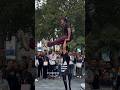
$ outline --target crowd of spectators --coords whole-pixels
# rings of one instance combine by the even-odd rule
[[[56,77],[61,77],[61,66],[63,63],[63,59],[60,51],[55,52],[53,51],[48,52],[38,51],[36,55],[36,59],[35,62],[36,60],[35,64],[38,69],[38,79],[39,79],[53,78],[54,79]],[[74,77],[78,77],[81,78],[84,74],[85,70],[83,69],[85,69],[84,66],[84,55],[81,54],[81,52],[77,52],[73,51],[74,52],[69,52],[70,60],[70,64],[71,64],[73,68],[71,69],[73,69],[72,72]]]
[[[21,62],[19,62],[16,60],[7,60],[6,64],[1,66],[0,67],[0,89],[5,90],[35,90],[35,80],[46,79],[52,79],[56,78],[56,76],[61,78],[61,67],[63,59],[59,50],[59,52],[49,51],[51,52],[44,51],[40,51],[36,53],[35,58],[35,59],[24,56],[22,58]],[[72,51],[74,52],[69,52],[70,57],[71,61],[71,65],[73,66],[73,76],[80,78],[84,75],[84,54],[83,56],[80,52],[76,52]],[[82,63],[83,64],[78,64],[78,63]],[[54,73],[53,74],[53,75],[50,74]]]
[[[35,86],[34,81],[36,77],[37,76],[35,70],[36,72],[35,64],[34,66],[34,61],[31,59],[25,61],[23,60],[21,64],[19,63],[15,60],[9,60],[6,65],[2,65],[0,69],[0,89],[3,90],[35,90]],[[23,58],[25,58],[24,56]]]

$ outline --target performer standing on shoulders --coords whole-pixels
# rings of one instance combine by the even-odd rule
[[[65,88],[65,90],[68,90],[68,87],[69,89],[70,90],[71,90],[71,84],[72,74],[71,69],[69,64],[70,62],[70,56],[68,54],[68,50],[69,52],[68,48],[67,43],[71,41],[72,37],[72,29],[71,25],[65,17],[61,17],[60,20],[60,24],[64,32],[64,35],[59,38],[56,40],[52,42],[50,41],[45,43],[46,48],[47,47],[50,47],[56,45],[61,45],[62,43],[63,47],[62,49],[64,50],[62,50],[63,64],[61,68],[62,75]],[[69,87],[67,86],[67,82],[69,83]],[[68,81],[67,80],[66,76],[67,77],[68,75]]]

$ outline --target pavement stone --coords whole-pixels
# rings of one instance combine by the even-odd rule
[[[65,90],[64,87],[64,85],[62,79],[57,79],[53,80],[51,79],[45,79],[47,80],[42,80],[35,82],[35,90]],[[73,79],[71,83],[71,86],[72,90],[83,90],[80,85],[80,84],[85,82],[85,80],[83,79]]]

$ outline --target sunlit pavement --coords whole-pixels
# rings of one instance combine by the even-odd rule
[[[47,80],[42,80],[36,81],[35,86],[36,89],[34,90],[65,90],[64,87],[64,85],[62,79],[53,79],[55,80],[49,79],[45,79]],[[84,85],[85,80],[84,79],[80,79],[79,78],[75,79],[72,79],[71,86],[72,90],[85,90],[83,89],[82,89],[81,85],[81,83],[84,89],[85,83]]]

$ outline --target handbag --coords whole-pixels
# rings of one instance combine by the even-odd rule
[[[44,61],[43,64],[43,66],[48,66],[48,61]]]
[[[72,65],[74,63],[71,61],[70,60],[69,65]]]
[[[50,65],[55,65],[55,61],[53,60],[49,60]]]
[[[76,67],[79,68],[83,67],[82,66],[82,63],[76,63]]]

